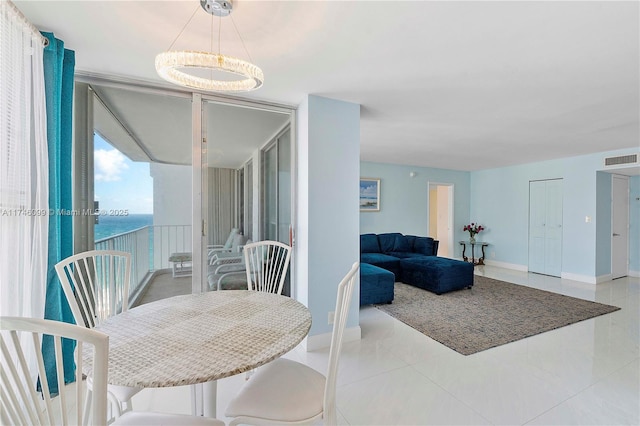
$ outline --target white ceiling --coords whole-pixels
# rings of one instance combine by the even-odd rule
[[[264,70],[266,85],[244,97],[296,105],[309,93],[361,104],[361,160],[464,170],[475,170],[630,147],[640,146],[640,11],[638,2],[521,2],[279,1],[237,0],[232,16],[252,60]],[[163,85],[154,68],[154,55],[167,49],[197,7],[199,1],[15,1],[17,6],[39,29],[51,31],[76,53],[76,71],[129,78]],[[210,50],[212,17],[199,10],[173,47],[179,49]],[[229,18],[222,20],[221,39],[222,53],[248,58]],[[217,43],[217,20],[213,31]]]

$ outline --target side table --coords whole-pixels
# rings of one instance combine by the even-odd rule
[[[459,241],[460,245],[462,245],[462,256],[465,261],[469,261],[475,265],[484,265],[485,253],[485,248],[490,244],[485,242],[479,242]],[[475,246],[480,246],[481,250],[482,256],[476,259],[475,254]],[[466,255],[466,246],[468,243],[471,247],[471,258],[469,259]]]
[[[192,254],[188,252],[182,253],[172,253],[168,260],[172,263],[172,274],[173,278],[180,277],[192,276]]]

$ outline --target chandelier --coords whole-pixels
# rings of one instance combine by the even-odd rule
[[[218,53],[187,50],[175,51],[171,49],[195,14],[197,7],[190,19],[185,25],[167,51],[157,55],[155,61],[156,70],[160,77],[174,84],[199,90],[221,92],[244,92],[258,89],[264,83],[264,77],[261,69],[255,65],[242,59],[220,54],[220,36],[218,36]],[[208,14],[222,18],[230,15],[233,8],[232,0],[200,0],[200,5]],[[222,73],[230,79],[215,79],[213,75],[214,71],[217,75]],[[232,19],[232,21],[244,48],[244,43]],[[202,70],[206,72],[199,71],[200,75],[187,72]],[[201,76],[210,70],[209,78]]]

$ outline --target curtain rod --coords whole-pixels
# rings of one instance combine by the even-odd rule
[[[34,36],[38,36],[41,38],[44,48],[48,46],[49,42],[48,38],[42,35],[40,31],[30,22],[11,0],[7,0],[6,2],[9,6],[11,10],[21,22],[24,25],[31,30]],[[2,2],[5,3],[5,1]]]

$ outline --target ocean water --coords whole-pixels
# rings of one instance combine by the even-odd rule
[[[130,214],[126,216],[111,216],[107,215],[99,217],[99,223],[95,225],[94,232],[95,241],[141,228],[153,224],[153,214]]]

